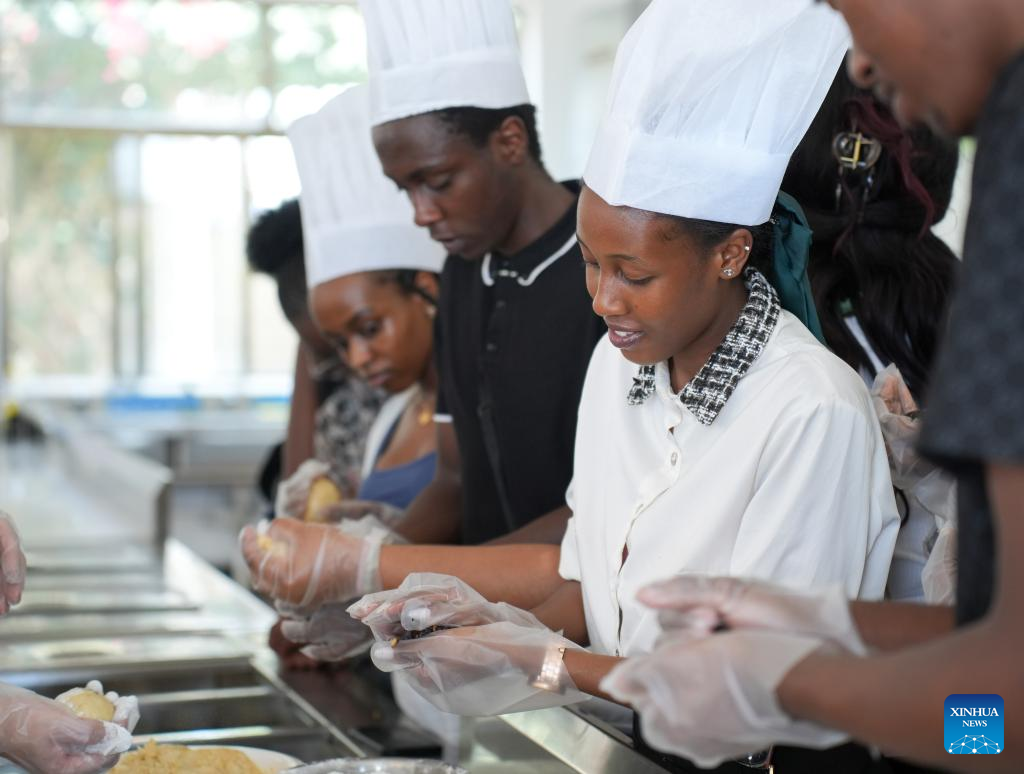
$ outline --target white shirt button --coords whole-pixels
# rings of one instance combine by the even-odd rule
[[[677,452],[673,452],[670,457],[670,464],[674,466],[675,465],[677,464],[678,460],[678,454]]]

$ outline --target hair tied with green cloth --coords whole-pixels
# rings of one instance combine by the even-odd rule
[[[825,339],[814,302],[807,270],[812,240],[812,232],[802,209],[793,197],[780,191],[772,218],[773,224],[773,264],[768,278],[778,294],[781,306],[799,319],[819,341],[825,344]]]

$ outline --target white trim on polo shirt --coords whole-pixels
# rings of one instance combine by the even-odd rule
[[[552,264],[571,250],[578,241],[574,233],[558,250],[534,268],[528,276],[524,278],[513,270],[500,270],[498,276],[514,278],[521,287],[528,287]],[[481,264],[481,278],[485,286],[490,287],[494,285],[495,280],[490,270],[491,253],[486,253]]]

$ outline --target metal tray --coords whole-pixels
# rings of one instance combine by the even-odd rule
[[[322,761],[288,769],[286,774],[468,774],[467,770],[435,760],[417,759],[389,758],[363,759],[343,758]]]

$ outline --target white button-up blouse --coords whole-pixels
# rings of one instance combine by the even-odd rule
[[[884,445],[866,388],[856,373],[819,343],[796,318],[777,307],[760,340],[737,328],[681,394],[672,392],[667,364],[638,369],[603,339],[594,352],[582,394],[575,448],[574,476],[566,497],[573,512],[561,548],[560,575],[581,582],[592,651],[605,654],[628,655],[651,650],[658,632],[655,614],[635,601],[637,591],[646,584],[678,574],[726,575],[763,579],[802,588],[841,584],[850,597],[879,598],[884,590],[899,523]]]

